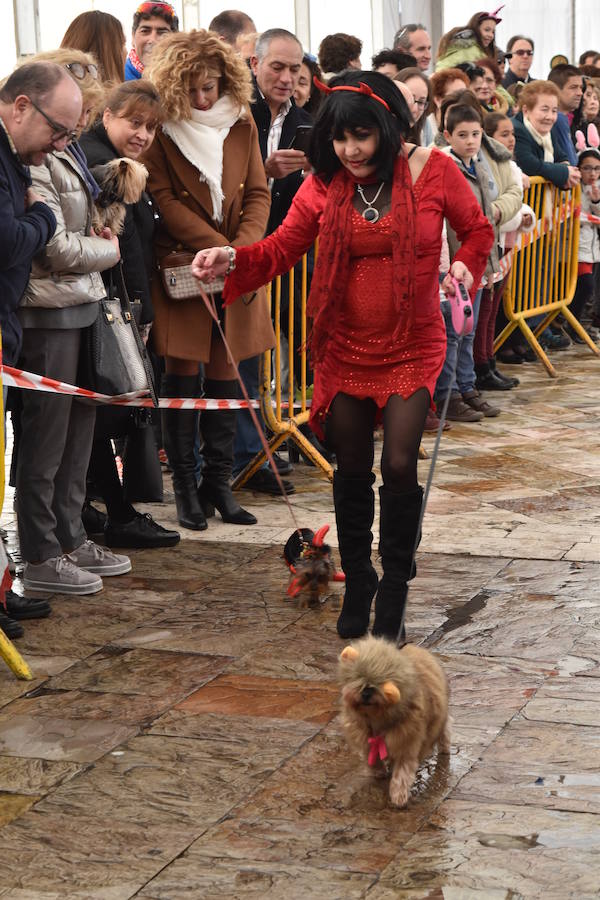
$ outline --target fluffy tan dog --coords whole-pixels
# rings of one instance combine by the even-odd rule
[[[125,204],[132,204],[138,202],[145,188],[148,176],[148,170],[142,164],[127,158],[114,159],[105,164],[95,166],[91,171],[101,190],[99,195],[95,202],[92,220],[92,227],[99,235],[104,227],[109,227],[115,236],[122,233],[126,211]]]
[[[342,688],[342,717],[348,743],[365,759],[375,774],[382,776],[391,770],[390,801],[400,807],[406,805],[420,763],[429,755],[437,743],[438,754],[448,754],[450,750],[450,734],[448,712],[448,685],[443,671],[434,656],[423,648],[408,643],[400,650],[387,640],[370,636],[344,648],[339,659],[339,678]]]

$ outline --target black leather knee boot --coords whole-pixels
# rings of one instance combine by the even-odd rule
[[[359,638],[368,631],[371,603],[377,587],[377,575],[371,562],[372,528],[374,513],[374,499],[373,484],[376,477],[371,473],[364,476],[344,476],[338,471],[334,471],[333,490],[341,563],[346,579],[345,591],[342,609],[337,622],[337,631],[341,638]]]
[[[233,466],[233,451],[236,423],[236,412],[232,410],[206,410],[202,413],[200,427],[203,444],[202,452],[204,463],[201,482],[198,493],[206,517],[214,516],[214,508],[218,509],[224,522],[245,525],[257,524],[256,517],[242,508],[233,495],[230,484]],[[237,381],[211,380],[205,380],[205,392],[208,396],[216,399],[233,398],[237,396],[238,386]]]
[[[379,488],[380,498],[380,541],[379,548],[383,571],[383,576],[379,583],[375,604],[375,617],[372,633],[395,642],[398,636],[408,590],[408,581],[415,577],[416,572],[413,557],[423,497],[423,490],[420,486],[414,491],[406,493],[396,493],[383,486]]]
[[[195,471],[196,463],[194,452],[194,445],[197,432],[198,414],[196,410],[162,410],[162,425],[164,445],[170,465],[173,471],[173,481],[178,521],[181,526],[193,530],[206,530],[207,524],[198,496]],[[200,376],[185,376],[165,374],[161,381],[161,397],[202,397]]]

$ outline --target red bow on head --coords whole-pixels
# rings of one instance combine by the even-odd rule
[[[389,112],[390,110],[388,103],[374,92],[370,86],[363,82],[359,82],[359,86],[341,85],[332,88],[319,80],[317,76],[313,76],[313,81],[316,87],[323,93],[328,94],[337,91],[349,91],[359,93],[372,98],[376,100],[384,106]]]

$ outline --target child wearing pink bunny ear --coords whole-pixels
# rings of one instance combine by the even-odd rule
[[[595,125],[589,124],[586,135],[581,131],[576,131],[576,148],[578,152],[578,167],[581,174],[582,197],[581,202],[582,219],[580,228],[578,278],[574,297],[570,309],[574,316],[580,321],[586,305],[593,297],[594,289],[593,265],[600,263],[600,138]],[[583,339],[567,326],[567,331],[571,339],[578,344],[584,343]],[[597,329],[600,325],[600,317],[596,317],[591,324]],[[596,224],[594,218],[599,219]]]

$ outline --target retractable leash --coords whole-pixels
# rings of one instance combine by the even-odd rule
[[[412,570],[421,534],[421,530],[434,475],[444,426],[446,421],[447,411],[458,364],[458,352],[457,352],[450,380],[450,386],[444,400],[427,480],[412,553],[410,571]],[[450,303],[453,328],[457,334],[461,338],[473,332],[474,318],[472,304],[468,293],[463,283],[452,277],[452,282],[455,291],[454,295],[446,295],[446,300]],[[405,620],[409,588],[409,582],[396,641],[396,647],[401,646]]]

